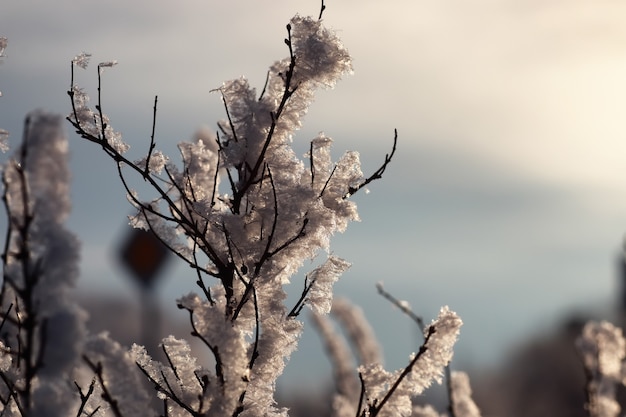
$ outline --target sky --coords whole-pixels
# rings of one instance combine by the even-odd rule
[[[415,333],[408,320],[375,293],[374,283],[384,281],[387,290],[408,301],[428,322],[444,304],[459,312],[465,323],[457,349],[458,367],[498,366],[512,347],[549,330],[574,311],[609,317],[620,290],[616,269],[626,225],[626,126],[622,118],[626,103],[626,3],[606,0],[514,0],[418,1],[328,0],[323,21],[336,30],[353,57],[354,71],[330,91],[320,92],[293,144],[302,155],[319,130],[334,138],[337,156],[347,149],[360,150],[365,172],[375,170],[391,147],[394,127],[399,131],[398,153],[382,180],[369,186],[371,193],[357,196],[362,220],[333,242],[333,252],[354,264],[337,285],[337,293],[361,304],[383,342],[389,367],[399,368],[417,347]],[[268,66],[285,55],[285,25],[295,13],[318,16],[320,2],[307,0],[274,0],[271,5],[249,0],[126,1],[4,0],[0,9],[0,35],[10,39],[0,70],[0,127],[10,131],[12,147],[19,143],[23,116],[35,107],[67,115],[70,60],[83,50],[92,53],[94,63],[116,59],[120,64],[103,75],[103,107],[138,158],[148,148],[154,96],[158,94],[157,143],[160,148],[176,156],[176,144],[204,125],[212,128],[224,115],[218,94],[209,92],[227,80],[244,75],[261,89]],[[100,150],[74,136],[69,129],[72,157],[74,211],[68,224],[83,240],[82,290],[105,292],[125,298],[133,292],[115,261],[115,247],[124,239],[125,217],[130,211],[113,165]],[[308,331],[287,375],[294,380],[305,370],[313,378],[324,376],[323,354],[313,332]],[[160,297],[166,305],[193,287],[184,268],[172,266],[164,277]],[[77,81],[95,96],[96,66],[76,74]]]

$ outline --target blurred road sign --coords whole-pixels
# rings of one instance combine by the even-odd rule
[[[170,252],[164,244],[150,231],[133,228],[123,244],[120,251],[120,255],[122,262],[129,270],[132,276],[139,284],[143,289],[149,289],[153,287],[158,274],[166,263],[170,256]]]

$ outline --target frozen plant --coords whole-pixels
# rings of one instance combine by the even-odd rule
[[[481,415],[480,411],[471,396],[472,392],[469,377],[465,372],[457,371],[453,371],[450,375],[449,379],[450,405],[453,416],[458,417],[480,417]]]
[[[384,173],[396,151],[396,133],[390,152],[375,173],[363,176],[357,152],[348,152],[335,163],[331,158],[332,140],[322,132],[310,141],[309,152],[300,160],[291,147],[292,134],[299,128],[317,88],[329,88],[352,68],[349,55],[335,34],[322,25],[323,3],[318,19],[295,16],[287,26],[287,58],[273,63],[259,95],[244,78],[229,81],[216,90],[223,100],[226,119],[218,123],[216,133],[201,132],[193,141],[179,144],[180,166],[156,147],[156,98],[152,134],[146,153],[135,160],[127,156],[130,148],[105,114],[100,101],[103,72],[117,64],[115,60],[98,64],[98,101],[92,108],[87,93],[73,82],[75,68],[87,69],[91,55],[81,52],[72,62],[72,79],[69,91],[72,108],[68,120],[81,137],[100,146],[116,165],[129,200],[137,211],[130,219],[130,225],[152,231],[170,250],[191,267],[199,291],[182,296],[177,306],[187,314],[192,333],[214,358],[210,364],[203,364],[192,354],[188,341],[169,336],[160,345],[165,361],[155,361],[143,346],[124,347],[105,334],[87,335],[84,312],[68,296],[78,276],[78,241],[63,225],[70,209],[67,161],[68,146],[59,117],[35,111],[26,118],[22,145],[2,168],[3,200],[8,219],[3,256],[3,279],[0,288],[0,416],[286,416],[288,410],[278,408],[274,398],[276,381],[299,340],[303,325],[298,318],[305,306],[311,309],[333,365],[336,387],[332,412],[337,416],[426,416],[477,417],[481,414],[472,399],[468,375],[448,370],[462,321],[445,306],[429,326],[405,302],[397,301],[380,286],[378,291],[414,320],[425,338],[402,370],[386,371],[378,343],[361,311],[345,301],[333,300],[333,285],[350,264],[329,253],[330,238],[359,217],[352,196]],[[616,385],[625,382],[626,343],[620,330],[605,322],[587,324],[578,343],[587,373],[588,412],[591,416],[616,417],[621,409],[615,398]],[[450,404],[447,414],[412,401],[434,382],[442,383],[447,378]],[[318,266],[305,276],[300,298],[289,306],[284,292],[306,260],[318,259]],[[327,317],[332,305],[332,316],[341,323],[357,352],[358,365],[348,346]],[[131,185],[132,177],[149,185],[150,196],[140,195]],[[5,151],[7,131],[0,129],[0,148]],[[8,39],[0,37],[0,58],[4,53]]]
[[[344,330],[349,341],[356,351],[359,365],[355,370],[349,345],[334,328],[329,318],[320,314],[313,314],[313,321],[323,341],[334,371],[335,391],[332,407],[332,416],[337,417],[368,416],[411,417],[440,415],[433,407],[415,406],[412,401],[434,382],[443,383],[444,374],[447,378],[450,401],[449,409],[451,417],[480,417],[480,412],[471,397],[471,390],[467,374],[460,372],[447,373],[453,350],[462,322],[460,318],[446,307],[442,308],[437,318],[428,326],[424,326],[422,319],[414,314],[406,302],[399,301],[384,290],[380,283],[378,291],[415,321],[424,335],[424,341],[418,352],[411,355],[405,368],[391,372],[385,370],[378,342],[361,309],[342,299],[334,300],[331,313]]]
[[[126,156],[130,147],[113,128],[100,103],[103,68],[115,65],[111,62],[98,64],[98,105],[91,109],[87,93],[74,84],[74,67],[86,68],[88,54],[79,55],[73,60],[70,94],[72,110],[68,120],[81,137],[102,147],[117,165],[119,176],[137,213],[129,219],[132,226],[150,230],[176,255],[194,269],[199,292],[180,297],[178,307],[188,313],[192,333],[212,354],[215,364],[212,369],[203,368],[190,353],[187,342],[170,337],[163,341],[162,348],[168,362],[159,364],[141,346],[134,346],[129,354],[156,390],[167,415],[255,416],[286,415],[287,410],[277,408],[274,397],[276,381],[300,337],[303,323],[297,319],[304,305],[321,314],[329,311],[333,284],[348,267],[348,263],[331,255],[306,277],[300,299],[293,305],[287,306],[285,289],[304,262],[328,252],[331,235],[344,231],[350,221],[358,220],[357,208],[351,196],[382,175],[396,151],[396,134],[392,149],[378,170],[368,177],[361,172],[358,152],[348,152],[336,162],[331,161],[331,139],[322,133],[311,141],[308,154],[301,161],[292,149],[292,136],[313,100],[316,88],[331,88],[341,76],[351,71],[350,56],[334,32],[322,26],[323,3],[319,18],[295,16],[287,26],[286,45],[289,57],[271,64],[265,86],[259,95],[244,77],[224,83],[219,89],[226,115],[215,135],[179,145],[182,168],[156,148],[155,124],[146,154],[137,160]],[[148,183],[154,194],[146,199],[130,186],[131,174]],[[107,374],[107,364],[87,353],[86,357],[93,372]],[[114,379],[101,378],[102,390],[109,391],[116,383]],[[437,349],[418,354],[428,362]],[[106,399],[113,407],[118,401],[113,393]],[[153,108],[156,120],[157,99]]]
[[[72,300],[69,293],[78,277],[79,244],[77,238],[63,226],[70,210],[69,189],[69,173],[67,165],[68,143],[62,128],[62,117],[34,111],[26,118],[22,145],[15,152],[14,156],[3,166],[2,179],[4,187],[3,200],[8,220],[3,258],[3,278],[0,293],[0,409],[3,415],[30,415],[69,416],[77,390],[68,382],[79,362],[85,336],[85,315]]]

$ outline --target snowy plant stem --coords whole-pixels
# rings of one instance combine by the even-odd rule
[[[456,417],[456,411],[454,401],[454,395],[451,370],[449,364],[444,368],[445,374],[446,386],[446,390],[448,397],[448,410],[451,417]]]
[[[146,159],[145,169],[144,170],[144,177],[149,176],[150,172],[149,168],[151,156],[153,151],[155,147],[155,138],[156,122],[157,108],[158,96],[155,96],[153,108],[152,129],[150,139],[150,143]]]
[[[255,182],[259,171],[265,160],[265,155],[273,137],[278,121],[282,114],[289,99],[293,94],[298,86],[292,88],[291,83],[296,63],[296,57],[293,51],[291,35],[291,25],[288,23],[287,28],[288,37],[285,42],[289,49],[290,59],[290,63],[288,69],[285,74],[284,85],[284,89],[281,100],[275,112],[271,113],[271,123],[261,151],[245,182],[240,189],[234,190],[232,210],[235,214],[239,214],[242,200],[248,190]],[[247,170],[247,167],[242,168]]]
[[[355,187],[350,186],[348,193],[343,197],[346,198],[353,195],[361,189],[366,186],[370,183],[375,180],[381,179],[388,165],[391,161],[396,151],[397,147],[397,140],[398,136],[397,129],[394,129],[394,134],[393,145],[391,153],[385,155],[385,159],[382,165],[371,175],[357,186]]]
[[[38,281],[38,262],[33,269],[33,263],[30,238],[30,230],[34,217],[30,209],[31,205],[27,174],[27,154],[28,150],[27,141],[29,133],[30,121],[28,116],[25,121],[23,141],[24,145],[20,154],[20,161],[14,163],[14,167],[18,175],[22,208],[22,213],[13,213],[13,215],[22,217],[16,228],[19,238],[20,245],[17,253],[13,255],[15,259],[20,261],[23,279],[23,286],[19,286],[13,281],[13,289],[19,298],[16,302],[16,337],[18,345],[17,358],[18,369],[22,364],[24,368],[24,387],[19,390],[20,398],[23,407],[31,409],[31,398],[33,382],[40,364],[43,351],[45,347],[43,341],[41,341],[38,355],[35,350],[37,345],[36,340],[37,320],[35,307],[33,303],[34,289]]]
[[[425,340],[418,352],[408,365],[405,367],[392,386],[380,402],[370,407],[370,416],[374,417],[377,415],[395,392],[399,386],[406,376],[410,373],[417,362],[428,349],[427,344],[431,337],[436,331],[434,326],[430,326],[426,335]]]
[[[419,316],[415,314],[406,302],[402,302],[384,289],[382,283],[377,283],[376,287],[379,294],[389,301],[415,322],[422,333],[424,332],[425,326],[423,319]]]

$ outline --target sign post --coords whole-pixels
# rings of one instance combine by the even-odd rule
[[[167,247],[150,231],[132,228],[119,253],[121,261],[130,273],[130,275],[138,285],[141,300],[142,314],[141,322],[142,342],[151,355],[161,355],[158,349],[161,333],[161,315],[156,296],[155,287],[158,276],[171,256]]]

